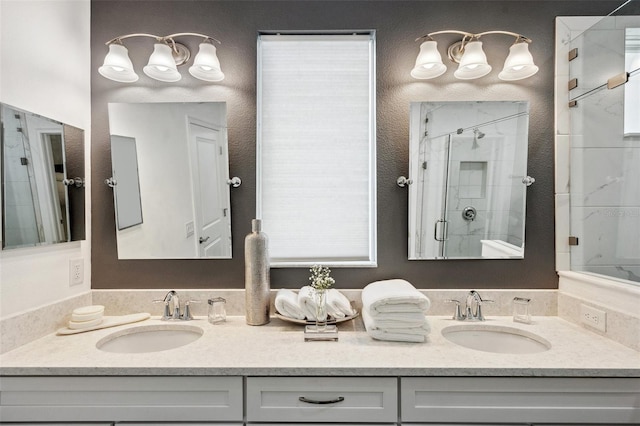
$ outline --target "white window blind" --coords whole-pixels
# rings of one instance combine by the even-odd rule
[[[268,236],[272,266],[301,266],[319,263],[335,266],[376,266],[375,157],[375,48],[373,34],[361,35],[260,35],[258,42],[258,167],[257,216],[263,220],[263,229]]]

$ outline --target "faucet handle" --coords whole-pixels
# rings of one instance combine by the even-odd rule
[[[482,299],[478,302],[477,309],[477,319],[480,321],[485,321],[485,319],[482,313],[482,305],[486,303],[486,304],[495,303],[495,301],[490,299]]]
[[[170,319],[171,317],[169,306],[169,302],[164,300],[153,300],[153,303],[164,303],[164,308],[163,315],[161,318],[161,320],[165,321]]]
[[[446,303],[455,303],[455,311],[453,316],[452,319],[457,320],[463,320],[466,318],[462,315],[460,305],[460,301],[455,299],[447,299],[443,301]]]
[[[201,303],[201,301],[197,300],[187,300],[185,303],[184,312],[181,318],[181,319],[186,321],[191,320],[193,320],[193,317],[191,313],[190,306],[191,303]]]

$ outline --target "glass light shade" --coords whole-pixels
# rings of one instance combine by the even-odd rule
[[[213,82],[222,81],[225,77],[223,72],[221,70],[220,63],[217,57],[216,48],[212,43],[204,42],[199,44],[199,51],[194,60],[194,64],[189,69],[189,73],[193,76],[201,80]]]
[[[523,79],[531,76],[538,72],[539,68],[534,64],[532,56],[528,49],[528,43],[524,42],[512,44],[509,50],[510,52],[505,62],[503,70],[499,74],[498,76],[501,80],[510,81]]]
[[[97,70],[101,75],[109,79],[120,82],[129,83],[137,81],[139,77],[138,76],[133,69],[132,63],[128,55],[128,51],[125,46],[118,44],[109,44],[109,51],[105,57],[104,64]]]
[[[486,56],[482,48],[482,42],[478,41],[471,41],[464,46],[464,52],[459,64],[458,69],[455,71],[454,76],[459,79],[474,79],[482,77],[488,74],[492,68],[487,62]]]
[[[447,69],[445,65],[443,64],[441,56],[437,48],[437,41],[429,40],[421,43],[420,50],[415,65],[410,74],[413,78],[420,79],[429,79],[437,77],[443,74]]]
[[[165,82],[175,82],[181,80],[181,75],[177,70],[176,64],[172,54],[172,50],[169,45],[162,43],[156,43],[154,46],[154,50],[150,57],[147,65],[143,69],[145,74],[154,79]]]

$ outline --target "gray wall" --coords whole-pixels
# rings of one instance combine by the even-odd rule
[[[553,173],[554,17],[576,15],[605,15],[621,1],[199,1],[102,1],[92,1],[92,288],[241,288],[244,284],[243,240],[255,215],[256,63],[256,35],[259,30],[377,29],[378,268],[334,268],[337,288],[360,288],[372,281],[397,277],[407,279],[420,288],[557,288],[557,277],[555,273]],[[407,261],[407,191],[396,186],[396,177],[408,174],[409,102],[447,100],[530,100],[529,174],[537,179],[527,195],[526,251],[524,260]],[[233,260],[117,260],[112,190],[102,183],[111,173],[107,103],[112,102],[191,102],[196,101],[227,101],[231,176],[241,176],[244,185],[232,191]],[[413,39],[444,28],[476,32],[498,29],[519,32],[533,39],[530,49],[540,70],[535,77],[517,83],[503,83],[496,77],[513,38],[496,35],[483,37],[485,50],[494,70],[488,77],[470,82],[457,81],[451,70],[437,80],[417,81],[408,76],[420,46]],[[227,79],[215,85],[195,80],[182,68],[183,80],[170,85],[152,80],[140,72],[152,49],[151,39],[132,39],[125,42],[141,80],[129,86],[102,78],[97,72],[107,50],[103,43],[118,35],[143,32],[165,35],[178,32],[201,32],[223,41],[217,52]],[[307,268],[271,270],[272,288],[296,288],[307,283]],[[442,52],[455,37],[440,36],[438,40]],[[197,52],[198,38],[187,38],[184,43]]]

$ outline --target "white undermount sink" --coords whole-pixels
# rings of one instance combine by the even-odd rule
[[[203,335],[203,331],[200,327],[184,324],[169,324],[148,325],[133,327],[115,332],[103,338],[97,342],[96,347],[103,351],[117,353],[142,353],[155,352],[173,349],[189,344],[197,340]]]
[[[442,330],[442,335],[448,340],[458,345],[471,349],[487,352],[510,354],[532,354],[546,351],[551,348],[551,344],[545,339],[531,332],[513,327],[484,324],[462,324],[448,327]]]

